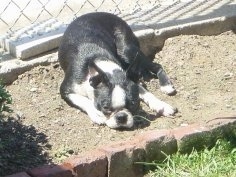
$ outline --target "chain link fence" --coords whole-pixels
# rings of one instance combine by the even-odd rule
[[[152,23],[154,22],[160,24],[170,17],[174,20],[178,20],[192,18],[197,17],[200,19],[206,15],[205,12],[209,13],[213,16],[208,16],[208,18],[214,18],[219,7],[223,11],[225,7],[225,13],[229,13],[235,11],[235,6],[232,6],[232,3],[235,4],[235,0],[0,0],[0,36],[7,32],[12,32],[28,25],[41,22],[50,19],[55,19],[68,24],[71,20],[85,13],[99,11],[103,11],[113,13],[122,17],[127,21],[135,20],[136,23]]]
[[[67,23],[76,17],[88,12],[97,11],[103,11],[113,13],[117,15],[138,13],[140,11],[148,10],[154,8],[152,7],[157,7],[166,2],[171,3],[177,2],[177,0],[1,0],[0,5],[0,35],[6,32],[11,32],[33,23],[43,21],[49,19],[54,18],[63,22]]]
[[[67,26],[72,20],[81,15],[90,12],[95,12],[100,11],[113,13],[123,18],[131,27],[135,31],[146,29],[151,29],[157,31],[165,28],[170,27],[217,18],[235,17],[236,13],[236,0],[0,0],[0,60],[2,55],[8,52],[14,56],[21,58],[26,58],[34,54],[34,55],[39,54],[40,50],[36,47],[29,52],[20,45],[26,43],[25,47],[34,48],[30,42],[36,45],[35,41],[37,40],[41,42],[50,36],[50,41],[49,41],[51,48],[56,47],[60,36],[62,35]],[[25,51],[25,55],[22,55],[23,51]]]

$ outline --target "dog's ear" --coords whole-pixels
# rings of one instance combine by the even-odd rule
[[[100,75],[99,74],[95,76],[93,76],[89,79],[89,83],[93,88],[97,88],[97,87],[102,81],[102,79]]]
[[[90,76],[89,82],[92,87],[95,88],[101,83],[102,83],[109,87],[111,85],[108,77],[106,73],[101,70],[94,62],[91,62],[89,65],[89,71],[91,78]]]

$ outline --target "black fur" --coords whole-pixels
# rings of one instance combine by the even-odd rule
[[[170,84],[170,81],[166,75],[160,64],[156,64],[152,62],[144,55],[140,49],[139,43],[137,39],[128,24],[120,18],[110,13],[98,12],[83,15],[75,20],[70,24],[65,32],[60,45],[58,55],[60,64],[65,73],[65,77],[61,85],[60,90],[63,99],[69,104],[76,107],[67,96],[75,91],[72,89],[74,83],[81,84],[84,82],[89,72],[89,67],[92,67],[100,74],[90,78],[89,83],[94,88],[95,104],[94,102],[96,108],[105,114],[111,112],[111,91],[113,86],[118,84],[125,90],[127,98],[126,99],[126,107],[129,111],[133,112],[137,110],[139,105],[139,88],[137,84],[141,77],[148,73],[154,74],[158,76],[160,81],[160,85],[163,86]],[[98,60],[109,60],[119,65],[125,71],[117,70],[112,74],[104,73],[93,64]]]
[[[133,81],[138,82],[140,78],[147,72],[151,72],[155,74],[160,77],[160,85],[162,86],[170,84],[170,82],[163,69],[161,65],[153,63],[141,52],[138,40],[137,39],[130,28],[125,21],[116,16],[112,14],[101,12],[97,12],[84,15],[78,18],[69,25],[65,33],[59,48],[59,60],[63,69],[68,71],[70,67],[72,72],[79,73],[75,75],[76,82],[81,83],[86,74],[84,71],[86,71],[89,61],[94,60],[102,57],[113,61],[121,65],[124,70],[127,70],[132,63],[132,66],[129,70],[128,77],[132,79]],[[74,65],[70,66],[68,59],[73,60]],[[86,60],[81,60],[82,58],[86,58]],[[80,74],[85,73],[82,75]]]

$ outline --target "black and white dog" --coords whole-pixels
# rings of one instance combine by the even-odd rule
[[[65,76],[60,88],[60,92],[63,99],[70,105],[85,111],[94,123],[101,124],[105,124],[111,128],[129,128],[133,126],[133,115],[139,108],[141,98],[151,109],[164,116],[172,115],[177,111],[172,106],[158,99],[139,84],[139,79],[149,73],[155,74],[159,79],[160,86],[162,91],[168,94],[172,94],[175,90],[165,72],[160,64],[156,64],[152,62],[141,52],[138,41],[129,26],[121,18],[109,13],[98,12],[83,15],[72,22],[68,27],[64,34],[58,53],[60,65],[64,71]]]

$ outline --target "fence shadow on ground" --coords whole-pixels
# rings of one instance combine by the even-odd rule
[[[23,171],[41,165],[50,163],[51,161],[47,154],[45,150],[52,146],[48,143],[46,135],[37,131],[35,127],[23,125],[20,120],[16,120],[16,118],[0,115],[0,172],[0,176],[4,176]]]

